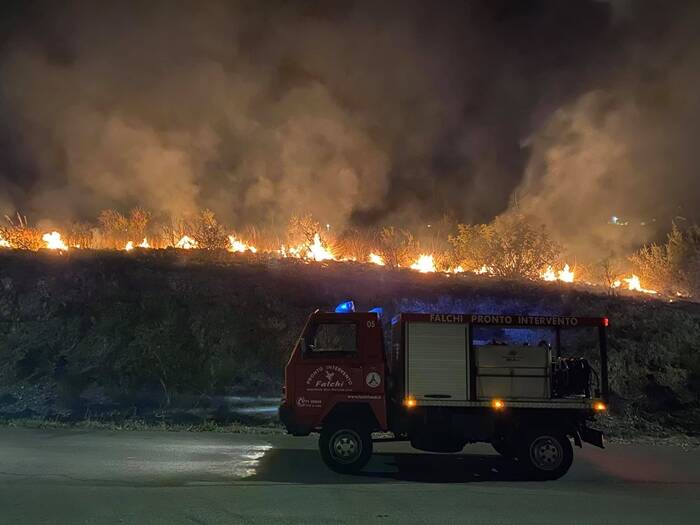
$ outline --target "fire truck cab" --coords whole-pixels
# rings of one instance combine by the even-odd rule
[[[382,326],[381,312],[355,312],[351,302],[341,304],[335,313],[316,311],[308,319],[286,365],[280,419],[290,434],[301,436],[320,432],[319,447],[322,459],[331,469],[343,473],[357,472],[368,462],[375,441],[409,441],[415,449],[436,452],[460,452],[467,443],[490,442],[497,452],[518,462],[536,479],[556,479],[567,472],[573,460],[572,440],[579,448],[584,441],[603,448],[603,434],[587,426],[598,411],[605,410],[608,390],[606,336],[607,318],[517,315],[408,313],[395,316],[387,327]],[[572,354],[572,350],[583,352],[597,367],[590,366],[589,360]],[[572,330],[580,334],[574,337],[563,336]],[[371,437],[376,432],[385,433],[385,437]],[[598,353],[590,352],[597,345]]]

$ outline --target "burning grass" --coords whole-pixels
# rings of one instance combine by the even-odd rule
[[[194,216],[168,221],[155,221],[150,213],[140,208],[135,208],[125,215],[115,210],[105,210],[99,216],[97,225],[93,227],[85,223],[75,223],[63,231],[54,229],[43,232],[28,225],[26,217],[7,218],[7,225],[0,227],[0,249],[35,250],[46,249],[61,252],[90,249],[125,251],[174,249],[211,251],[226,250],[234,255],[247,253],[269,258],[289,258],[311,263],[331,261],[371,264],[389,269],[407,268],[421,273],[474,274],[487,278],[525,279],[594,286],[614,294],[621,290],[652,295],[661,295],[658,291],[644,286],[641,277],[631,271],[608,272],[596,279],[584,265],[574,265],[562,260],[560,247],[550,240],[546,232],[535,228],[522,217],[500,217],[490,225],[457,225],[455,235],[446,235],[447,228],[435,228],[429,237],[417,240],[410,231],[393,227],[364,231],[354,229],[337,232],[328,224],[322,225],[310,215],[292,217],[283,235],[248,227],[239,232],[232,231],[218,222],[212,211],[206,209]],[[667,294],[670,298],[691,296],[686,291]]]

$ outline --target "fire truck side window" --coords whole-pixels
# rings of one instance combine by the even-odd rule
[[[309,345],[309,351],[312,353],[323,353],[327,352],[344,353],[357,353],[357,343],[356,328],[355,324],[348,324],[329,323],[327,324],[318,324]]]

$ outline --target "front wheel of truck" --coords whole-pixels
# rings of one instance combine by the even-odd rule
[[[360,426],[332,424],[322,429],[319,440],[319,449],[324,463],[332,470],[339,473],[350,474],[360,471],[370,459],[372,452],[372,442],[370,429]]]
[[[538,480],[555,480],[567,473],[573,461],[573,448],[569,439],[564,432],[554,429],[541,428],[531,430],[525,433],[520,443],[518,454],[518,460],[527,470],[529,475]]]

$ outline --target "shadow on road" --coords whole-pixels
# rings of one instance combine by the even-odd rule
[[[386,481],[410,481],[428,483],[465,483],[491,481],[526,481],[526,477],[514,462],[502,457],[494,455],[395,453],[375,453],[370,462],[358,475],[343,475],[332,472],[323,464],[317,450],[284,449],[271,449],[259,463],[256,474],[249,478],[253,480],[308,484],[329,483],[370,483]]]

